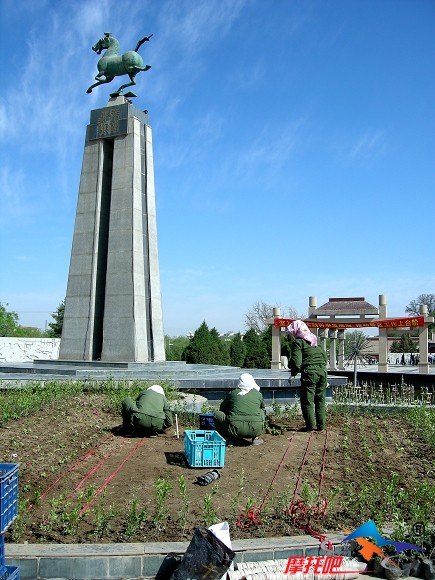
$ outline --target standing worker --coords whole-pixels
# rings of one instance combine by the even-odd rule
[[[152,437],[157,435],[157,432],[161,431],[173,425],[172,415],[163,388],[159,385],[153,385],[146,390],[141,392],[135,401],[129,397],[125,398],[122,403],[122,410],[123,426],[124,430],[137,432],[146,434]]]
[[[260,388],[256,383],[254,377],[248,373],[241,373],[237,388],[229,392],[221,404],[219,410],[214,413],[214,417],[216,429],[220,434],[228,439],[241,440],[245,438],[250,438],[253,445],[261,445],[264,441],[257,436],[264,432],[265,412],[263,397],[260,392]]]
[[[326,423],[326,408],[325,399],[327,383],[327,359],[325,351],[317,344],[317,338],[302,320],[295,320],[288,326],[287,330],[293,337],[291,355],[289,364],[292,377],[301,372],[301,380],[300,399],[302,414],[305,421],[305,426],[301,431],[312,431],[317,428],[317,431],[324,431]]]

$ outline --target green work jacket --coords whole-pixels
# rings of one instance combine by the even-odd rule
[[[148,390],[141,392],[136,400],[136,405],[139,413],[143,413],[152,417],[170,420],[169,424],[172,425],[172,415],[166,397],[161,394],[151,390]]]
[[[312,371],[319,373],[326,372],[327,357],[325,351],[319,346],[314,347],[304,340],[297,337],[292,343],[292,349],[291,356],[289,364],[292,377],[301,372],[301,374]]]
[[[263,398],[260,392],[255,389],[251,389],[246,395],[239,395],[241,389],[237,388],[228,393],[227,395],[220,405],[220,411],[224,412],[228,420],[233,421],[264,421],[265,415],[265,410]]]

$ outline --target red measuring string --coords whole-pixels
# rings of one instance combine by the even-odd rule
[[[113,438],[113,434],[104,439],[94,448],[85,453],[82,457],[77,460],[54,481],[45,491],[41,494],[40,499],[42,499],[63,479],[82,462],[86,459],[91,456],[104,444],[110,439]],[[29,504],[26,510],[30,511],[33,508],[34,504]]]
[[[322,545],[327,539],[327,537],[313,529],[308,523],[303,523],[303,521],[314,519],[318,521],[324,518],[327,512],[327,500],[323,498],[317,506],[308,506],[300,499],[296,499],[298,494],[301,477],[302,468],[304,466],[310,443],[310,438],[301,464],[298,481],[295,490],[293,500],[285,511],[286,514],[290,516],[293,525],[298,528],[303,530],[307,533],[319,540]],[[327,447],[328,432],[326,430],[319,480],[319,499],[324,479]],[[328,548],[332,550],[332,544],[328,539]]]
[[[295,488],[293,498],[294,502],[298,494],[300,485],[302,480],[302,471],[305,464],[309,449],[313,435],[313,431],[311,431],[309,436],[304,454],[300,465],[298,479]]]
[[[328,431],[325,432],[325,436],[324,447],[322,457],[322,463],[320,472],[319,491],[319,497],[320,499],[324,479],[325,473],[326,458],[327,450],[328,435]]]
[[[130,452],[127,456],[121,463],[114,471],[105,481],[102,486],[98,489],[95,495],[82,509],[79,514],[80,517],[86,512],[95,500],[104,490],[111,481],[125,464],[136,452],[145,442],[147,440],[143,437]]]
[[[260,506],[261,507],[255,506],[251,507],[247,512],[241,512],[237,519],[236,525],[241,529],[245,529],[253,525],[261,525],[260,514],[264,506],[266,500],[271,488],[282,465],[293,440],[293,435],[290,439],[282,458],[277,468],[267,491]]]
[[[260,513],[263,508],[269,493],[275,480],[280,469],[283,463],[289,449],[293,441],[294,436],[292,436],[289,440],[289,442],[281,460],[276,470],[268,489],[264,497],[259,509]]]
[[[119,445],[118,445],[109,453],[102,458],[100,462],[91,469],[87,474],[77,485],[74,490],[71,491],[65,499],[69,499],[73,495],[74,491],[78,491],[89,478],[105,463],[125,444],[128,439],[124,438]]]

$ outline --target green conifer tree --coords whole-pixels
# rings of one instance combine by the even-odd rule
[[[268,355],[267,350],[260,336],[252,328],[245,333],[244,342],[246,350],[244,365],[245,368],[270,368],[270,359]]]
[[[192,338],[183,353],[183,360],[190,364],[216,364],[212,362],[210,362],[216,358],[216,346],[205,320],[195,332]]]
[[[230,362],[231,366],[242,367],[244,363],[246,353],[246,349],[240,333],[236,333],[232,338],[230,343],[229,350]]]
[[[54,338],[60,338],[62,334],[63,323],[65,306],[65,299],[59,305],[54,313],[50,314],[55,321],[47,324],[51,329],[47,331],[47,336]]]
[[[224,342],[221,338],[216,328],[212,328],[210,332],[211,338],[215,347],[213,354],[213,357],[209,364],[228,365],[230,364],[230,359],[228,350]]]

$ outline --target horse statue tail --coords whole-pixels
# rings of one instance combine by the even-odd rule
[[[149,41],[153,34],[146,36],[140,40],[138,42],[134,50],[134,52],[138,52],[139,49],[144,42]]]

